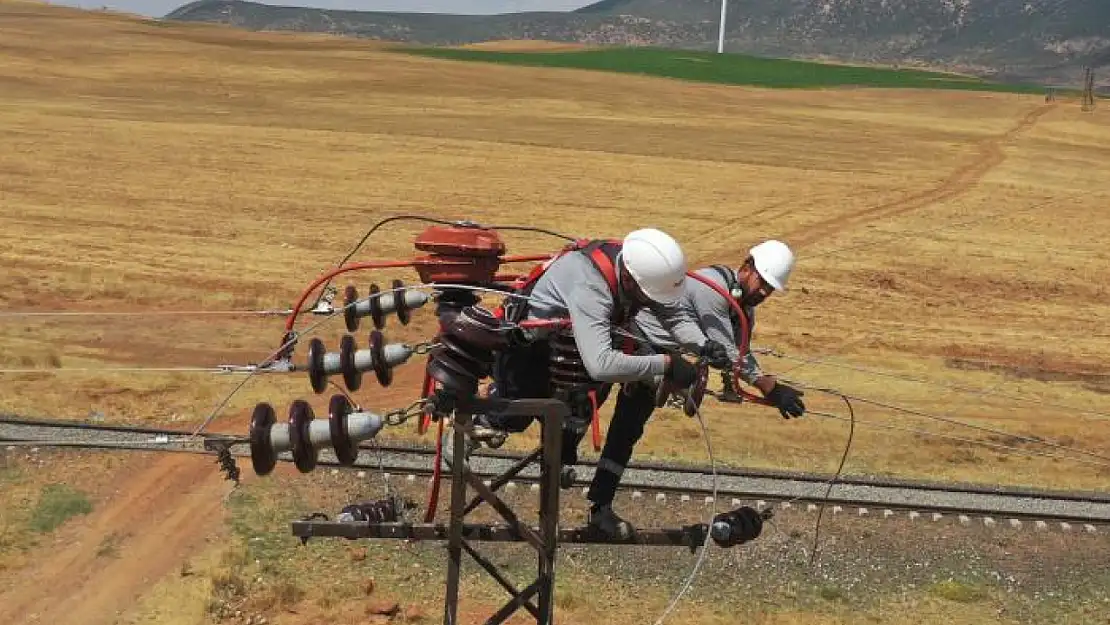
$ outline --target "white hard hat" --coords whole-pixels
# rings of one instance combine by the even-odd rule
[[[631,232],[624,238],[621,255],[625,266],[640,288],[649,299],[661,304],[670,305],[675,303],[683,296],[687,266],[684,252],[674,238],[652,227]]]
[[[761,277],[777,291],[786,291],[786,284],[795,264],[795,258],[793,253],[787,245],[777,240],[767,240],[753,247],[749,252],[754,262],[755,268]]]

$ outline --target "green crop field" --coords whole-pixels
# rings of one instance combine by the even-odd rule
[[[577,51],[541,52],[514,52],[432,47],[403,47],[394,49],[403,52],[453,60],[490,62],[529,66],[572,68],[642,74],[702,82],[781,88],[811,88],[849,86],[899,88],[951,89],[1035,93],[1044,90],[1040,85],[996,83],[972,77],[910,69],[887,69],[760,57],[738,54],[652,48],[648,47],[620,47]]]

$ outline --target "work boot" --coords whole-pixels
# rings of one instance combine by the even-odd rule
[[[611,504],[599,505],[595,504],[590,507],[588,523],[589,527],[596,529],[612,540],[627,540],[631,537],[634,530],[630,524],[619,517],[612,509]]]

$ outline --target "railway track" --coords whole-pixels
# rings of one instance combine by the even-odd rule
[[[1091,533],[1110,530],[1110,492],[1059,492],[974,485],[950,485],[858,477],[841,478],[829,489],[829,476],[718,467],[716,496],[721,500],[754,501],[781,510],[816,511],[823,504],[833,512],[885,518],[898,517],[936,521],[953,518],[966,525],[974,518],[989,526],[1007,524],[1016,527],[1029,523],[1042,530],[1055,523],[1063,530],[1079,529]],[[244,436],[206,433],[196,437],[181,430],[4,417],[0,417],[0,447],[64,447],[211,454],[220,446],[227,446],[233,458],[249,459],[249,447]],[[626,470],[622,488],[634,498],[650,501],[677,501],[691,505],[708,505],[715,490],[710,467],[661,463],[635,463]],[[409,445],[370,445],[364,445],[354,468],[382,473],[385,479],[415,480],[432,474],[434,449]],[[520,454],[485,450],[472,456],[469,464],[475,473],[489,480],[511,466]],[[533,467],[522,472],[506,488],[537,484],[539,472]],[[587,487],[595,469],[592,463],[578,464],[575,488]],[[329,449],[320,450],[320,468],[342,468]],[[283,453],[278,459],[291,463],[291,454]]]

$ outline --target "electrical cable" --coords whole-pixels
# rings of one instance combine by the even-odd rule
[[[1110,418],[1110,413],[1024,397],[988,389],[981,389],[948,383],[865,367],[851,364],[829,358],[812,359],[788,355],[775,349],[767,348],[762,352],[774,357],[817,365],[824,364],[835,368],[839,368],[877,376],[900,380],[938,387],[983,397],[996,397],[1029,404],[1055,408],[1086,414]]]
[[[786,380],[791,383],[806,388],[840,395],[862,403],[868,404],[899,412],[946,423],[953,425],[1019,440],[1024,442],[1042,445],[1068,452],[1075,453],[1095,458],[1110,463],[1110,456],[1103,455],[1045,440],[1039,438],[1012,433],[1001,429],[978,425],[954,419],[947,415],[938,415],[922,411],[895,405],[854,395],[846,394],[836,390],[817,387],[797,381]]]
[[[831,478],[825,482],[826,486],[826,491],[823,498],[824,502],[819,510],[815,526],[813,549],[811,551],[809,562],[811,567],[817,550],[824,507],[827,503],[834,485],[840,479],[854,440],[855,428],[857,421],[853,407],[848,397],[835,391],[827,389],[812,389],[837,396],[845,402],[849,411],[850,419],[816,411],[808,410],[807,414],[830,417],[848,421],[850,425],[848,436],[837,470]],[[800,495],[779,504],[791,504],[800,500],[805,495]],[[772,510],[775,506],[768,506]]]
[[[57,368],[22,368],[0,369],[0,374],[33,374],[48,373],[52,374],[63,373],[113,373],[118,372],[141,373],[235,373],[230,371],[216,367],[104,367],[100,368],[88,367],[59,367]]]
[[[470,222],[445,220],[422,215],[402,214],[381,219],[370,228],[353,248],[337,263],[336,268],[340,267],[350,260],[361,248],[373,233],[377,231],[380,227],[395,221],[420,221],[442,225],[458,225]],[[488,226],[489,229],[512,231],[512,230],[527,231],[545,234],[571,241],[575,240],[575,238],[538,227],[524,226]],[[331,282],[330,278],[322,287],[320,293],[311,308],[318,306]]]
[[[494,225],[486,227],[492,230],[517,231],[522,231],[546,234],[556,238],[560,238],[572,242],[578,239],[577,238],[542,228],[529,226],[517,226],[513,225],[507,226]]]
[[[175,316],[180,315],[191,316],[214,315],[251,316],[284,316],[289,314],[291,310],[275,310],[144,310],[122,311],[0,311],[0,318],[11,317],[101,317],[118,316]]]
[[[855,413],[850,400],[846,396],[840,395],[848,409],[850,417],[850,423],[849,432],[845,448],[834,476],[828,481],[823,503],[819,509],[815,525],[813,547],[810,554],[809,562],[809,566],[812,567],[819,547],[819,539],[823,514],[834,485],[840,478],[853,443],[856,423]]]
[[[85,440],[78,441],[36,440],[16,440],[12,441],[4,440],[0,442],[0,446],[19,447],[67,447],[111,449],[134,451],[176,452],[181,453],[211,454],[215,453],[209,450],[181,447],[173,447],[179,442],[133,441],[129,442]]]
[[[661,625],[674,610],[678,603],[687,592],[702,566],[709,551],[709,543],[711,539],[711,532],[707,529],[706,536],[702,546],[701,552],[686,580],[659,618],[655,621],[654,625]],[[714,505],[710,518],[706,524],[707,528],[712,528],[713,519],[716,515],[716,503],[719,499],[718,488],[718,478],[714,455],[708,430],[700,411],[700,407],[695,407],[695,414],[704,438],[712,472],[712,494]]]
[[[361,407],[357,401],[343,388],[332,379],[328,378],[328,384],[333,387],[348,400],[355,411],[360,411]]]
[[[921,436],[936,438],[997,449],[1009,453],[1031,457],[1042,457],[1073,462],[1103,468],[1110,468],[1110,463],[1101,462],[1059,455],[1040,451],[1023,449],[1015,446],[967,438],[954,435],[913,428],[909,428],[875,421],[857,420],[858,424],[865,426],[909,433]],[[840,420],[847,420],[842,417],[817,411],[810,411],[806,413],[825,418]]]
[[[453,225],[455,222],[420,215],[402,214],[385,218],[372,225],[359,241],[336,265],[337,268],[341,267],[357,253],[373,233],[386,224],[396,221],[420,221],[442,225]],[[330,277],[321,290],[320,294],[312,306],[314,308],[318,306],[327,288],[330,284]]]

